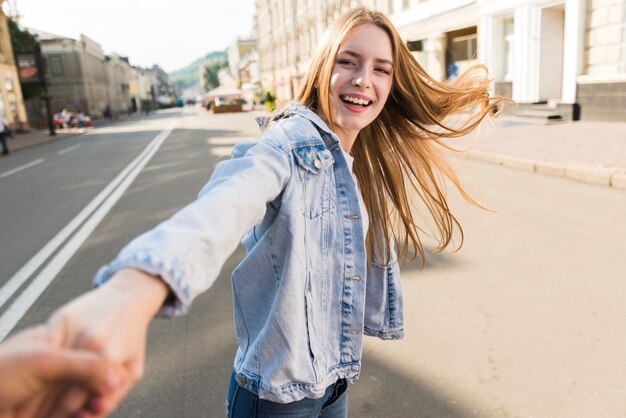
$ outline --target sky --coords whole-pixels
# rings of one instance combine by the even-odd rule
[[[81,33],[101,44],[105,54],[117,53],[122,56],[128,56],[132,65],[147,67],[157,64],[167,72],[179,69],[212,51],[226,49],[237,37],[250,38],[252,32],[255,0],[41,0],[5,0],[5,13],[9,2],[15,5],[20,16],[20,24],[26,27],[78,39]]]

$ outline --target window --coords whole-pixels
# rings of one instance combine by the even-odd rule
[[[410,51],[414,57],[423,68],[427,71],[429,70],[427,39],[420,39],[422,40],[407,41],[407,46]]]
[[[452,40],[452,61],[460,61],[471,60],[476,59],[477,53],[477,33],[467,35],[455,37]]]
[[[52,76],[62,76],[64,75],[63,70],[62,60],[60,55],[52,55],[48,57],[47,58],[48,64],[50,72]]]
[[[424,50],[423,45],[423,41],[421,40],[417,40],[415,41],[407,41],[407,46],[410,51],[422,51]]]
[[[388,2],[388,14],[391,15],[394,13],[394,0],[387,0]]]
[[[410,8],[410,0],[403,0],[402,5],[403,10],[406,10]]]

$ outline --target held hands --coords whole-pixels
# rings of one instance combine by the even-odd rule
[[[108,369],[103,357],[95,353],[61,348],[57,340],[45,326],[41,325],[21,332],[8,339],[0,345],[0,417],[31,417],[50,416],[50,410],[55,400],[58,387],[65,385],[80,387],[86,395],[102,396],[115,390],[120,382],[119,376],[112,370]],[[59,410],[63,415],[75,414],[82,406],[60,405]]]
[[[109,364],[114,366],[121,383],[110,391],[87,391],[75,385],[66,385],[59,393],[53,408],[61,417],[68,406],[83,405],[81,417],[99,417],[108,415],[121,401],[143,375],[147,330],[150,321],[161,306],[168,293],[168,288],[160,279],[137,270],[125,269],[120,271],[104,285],[68,303],[51,316],[48,322],[48,326],[60,345],[67,348],[87,350],[101,355]]]

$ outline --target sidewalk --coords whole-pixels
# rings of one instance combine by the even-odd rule
[[[64,139],[71,136],[78,135],[78,131],[65,129],[56,130],[56,136],[50,136],[48,129],[44,130],[33,130],[27,133],[13,133],[13,138],[7,138],[7,142],[10,152],[12,153],[19,150],[39,145],[45,143]]]
[[[47,129],[34,129],[27,133],[23,133],[13,132],[13,138],[7,138],[7,142],[10,152],[12,152],[46,143],[63,139],[80,134],[77,128],[73,128],[55,129],[57,135],[49,136],[49,130]],[[95,120],[93,127],[85,128],[85,132],[89,132],[100,127],[122,122],[140,119],[146,115],[137,113],[130,116],[122,117],[113,121],[105,119]]]
[[[476,137],[475,133],[461,139],[462,147],[471,147],[471,150],[463,154],[468,158],[518,169],[526,170],[548,175],[564,177],[569,179],[599,185],[610,186],[626,191],[626,123],[618,122],[581,121],[547,125],[524,124],[512,122],[503,119],[496,121],[495,126],[485,123]]]

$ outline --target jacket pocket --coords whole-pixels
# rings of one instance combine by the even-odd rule
[[[398,262],[384,266],[373,264],[369,265],[366,290],[366,303],[365,307],[364,330],[366,335],[376,336],[382,339],[398,339],[403,337],[403,299]]]
[[[322,375],[322,371],[320,368],[322,358],[316,332],[316,322],[314,316],[314,304],[311,289],[311,285],[310,274],[307,274],[307,279],[305,289],[305,314],[306,320],[307,342],[315,377],[316,382],[319,382]]]
[[[298,178],[301,183],[302,197],[302,214],[309,218],[314,219],[328,212],[335,207],[336,197],[334,191],[333,176],[333,165],[334,160],[329,150],[324,145],[314,145],[298,148],[293,150],[295,160],[299,169],[299,174]]]

